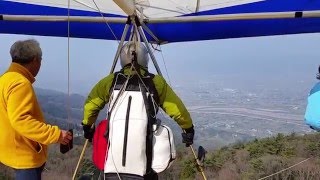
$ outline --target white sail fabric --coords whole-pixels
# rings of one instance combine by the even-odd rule
[[[261,1],[265,0],[200,0],[198,5],[197,0],[136,0],[135,2],[137,9],[141,10],[145,16],[151,18],[168,17],[179,16],[188,14],[195,13],[199,4],[199,11],[204,11],[224,8],[233,6],[247,4]],[[70,9],[89,11],[96,12],[100,10],[101,12],[111,14],[121,15],[125,16],[126,15],[118,6],[118,5],[111,0],[70,0]],[[68,1],[66,0],[63,1],[59,0],[8,0],[9,1],[16,2],[25,3],[44,6],[48,6],[62,8],[68,8]],[[133,0],[126,0],[131,1]]]

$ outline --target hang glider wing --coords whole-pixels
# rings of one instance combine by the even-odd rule
[[[176,42],[221,39],[248,37],[320,32],[320,0],[135,0],[136,8],[139,14],[143,15],[143,20],[155,37],[164,42]],[[127,15],[111,0],[72,0],[68,1],[54,0],[0,0],[0,33],[13,34],[21,34],[51,36],[68,37],[68,24],[70,37],[115,40],[120,40],[126,20]],[[150,41],[154,40],[151,35],[146,34]]]

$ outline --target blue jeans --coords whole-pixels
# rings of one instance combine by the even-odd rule
[[[37,168],[23,169],[15,169],[15,180],[41,180],[41,175],[45,165],[44,163],[42,166]]]

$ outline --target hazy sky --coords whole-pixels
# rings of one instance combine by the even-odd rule
[[[314,82],[317,67],[320,63],[320,34],[305,34],[303,35],[292,35],[252,38],[243,38],[237,39],[205,41],[182,43],[174,43],[161,46],[162,54],[157,52],[156,55],[163,74],[167,80],[168,76],[172,85],[181,84],[190,81],[195,81],[202,79],[210,78],[210,76],[232,76],[237,77],[237,81],[244,80],[250,78],[263,78],[270,77],[282,79],[285,83],[286,79],[299,78]],[[70,39],[70,82],[71,92],[86,95],[95,83],[109,73],[116,50],[118,42],[102,40],[78,39]],[[15,41],[20,39],[35,38],[40,42],[43,53],[43,59],[42,66],[35,85],[37,87],[67,92],[68,52],[67,38],[62,38],[18,35],[0,35],[0,73],[2,74],[7,68],[11,62],[9,51],[10,47]],[[150,71],[155,72],[153,68]]]

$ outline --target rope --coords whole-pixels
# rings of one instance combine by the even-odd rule
[[[68,80],[67,87],[67,95],[68,93],[67,102],[67,112],[68,122],[70,122],[70,108],[71,110],[70,105],[70,0],[68,0],[68,18],[67,29],[68,37],[67,42],[68,46],[67,55],[67,82]],[[68,127],[70,129],[71,124],[69,124]]]
[[[68,0],[68,14],[67,31],[68,35],[67,42],[68,45],[67,50],[67,95],[68,93],[67,102],[67,114],[68,120],[66,121],[70,122],[70,111],[71,107],[70,98],[70,0]],[[74,180],[80,161],[80,159],[78,163],[78,164],[74,172],[73,177],[72,179]],[[68,124],[68,129],[70,129],[71,124]]]
[[[257,180],[262,180],[273,176],[285,171],[294,167],[307,161],[312,158],[308,158],[295,164],[289,167],[277,172],[272,174],[259,179]]]
[[[115,39],[118,43],[119,44],[120,43],[116,36],[114,32],[107,21],[105,17],[102,13],[100,9],[96,3],[95,0],[93,0],[93,1],[95,5],[98,10],[98,11],[103,19],[104,19],[105,22],[108,27],[113,35]]]
[[[165,60],[163,54],[162,49],[160,44],[159,46],[161,55],[163,63],[164,63],[164,67],[165,67],[166,74],[168,78],[169,85],[171,86],[171,82],[168,72]]]

